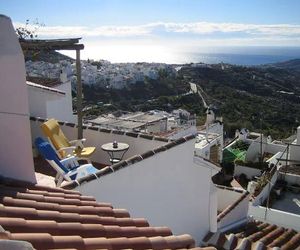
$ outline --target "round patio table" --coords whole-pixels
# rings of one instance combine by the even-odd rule
[[[112,142],[104,144],[101,147],[102,150],[108,153],[108,156],[109,154],[111,164],[114,164],[122,160],[125,154],[128,150],[129,149],[129,145],[127,143],[117,142]]]

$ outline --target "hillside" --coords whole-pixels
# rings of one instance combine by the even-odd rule
[[[278,66],[248,67],[225,65],[212,65],[205,68],[195,67],[183,67],[180,72],[186,80],[191,81],[199,85],[204,90],[204,96],[209,104],[219,107],[225,122],[225,127],[228,132],[232,134],[236,128],[246,127],[251,130],[260,130],[260,126],[267,133],[275,137],[283,137],[288,135],[299,125],[300,117],[300,75],[299,71],[287,69]],[[295,64],[286,62],[284,65],[293,65]]]
[[[235,129],[245,127],[251,130],[261,131],[260,129],[276,138],[289,136],[300,123],[300,58],[290,61],[253,67],[238,66],[226,64],[220,64],[208,65],[202,64],[198,66],[193,64],[183,65],[176,75],[169,75],[162,71],[157,80],[147,78],[143,81],[128,85],[121,89],[102,88],[96,85],[84,85],[84,106],[93,108],[86,108],[85,117],[94,117],[106,112],[111,112],[120,110],[133,111],[144,111],[155,109],[170,111],[177,108],[183,108],[197,115],[202,123],[205,118],[205,108],[199,95],[188,93],[190,89],[190,82],[196,83],[201,88],[201,92],[207,103],[218,108],[224,119],[225,130],[229,136],[233,136]],[[54,63],[63,60],[74,60],[57,52],[44,52],[37,54],[31,54],[25,53],[26,59],[45,61]]]
[[[219,64],[197,67],[190,65],[184,65],[175,77],[162,76],[157,80],[146,80],[119,90],[107,89],[91,87],[85,87],[85,96],[86,104],[95,104],[100,102],[112,104],[106,107],[100,106],[85,115],[97,115],[103,112],[122,110],[129,110],[131,111],[157,109],[169,110],[177,108],[184,108],[193,113],[196,113],[203,122],[205,111],[201,98],[196,94],[186,94],[189,90],[189,82],[196,83],[202,90],[202,95],[208,104],[218,108],[224,119],[225,130],[229,136],[233,136],[236,129],[245,127],[251,130],[260,131],[261,128],[265,133],[270,134],[275,138],[282,138],[291,134],[299,124],[300,118],[300,73],[296,70],[290,70],[296,66],[295,61],[278,64],[275,68],[275,65],[256,67],[248,67]]]
[[[273,67],[282,69],[291,70],[295,70],[299,72],[300,72],[300,59],[293,59],[295,60],[291,60],[283,62],[277,63],[266,65],[268,67]]]
[[[72,58],[55,51],[23,51],[24,53],[25,61],[31,60],[32,61],[41,61],[53,63],[57,63],[62,60],[76,61]]]

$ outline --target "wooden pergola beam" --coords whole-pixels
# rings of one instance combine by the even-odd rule
[[[84,49],[84,45],[83,44],[79,44],[79,40],[82,38],[71,38],[69,39],[48,39],[43,40],[37,39],[32,39],[20,40],[20,42],[22,49],[29,50],[43,50],[41,49],[48,50],[80,50]]]
[[[21,45],[28,46],[34,46],[38,47],[43,46],[56,46],[71,45],[75,45],[79,43],[79,40],[82,38],[72,38],[70,39],[42,39],[44,40],[38,39],[25,39],[27,40],[22,39],[19,41]]]
[[[20,43],[23,50],[34,50],[32,51],[41,50],[82,50],[84,49],[84,45],[82,44],[64,44],[60,45],[54,44],[45,44],[31,43],[33,44],[21,42]]]
[[[84,45],[79,43],[80,38],[73,38],[69,39],[61,39],[41,40],[37,39],[21,40],[19,41],[21,46],[23,50],[30,50],[34,51],[43,50],[76,50],[76,63],[77,83],[77,115],[78,133],[77,137],[79,139],[83,138],[82,119],[82,90],[81,73],[80,50],[84,50]]]

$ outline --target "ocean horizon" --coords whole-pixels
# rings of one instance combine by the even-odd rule
[[[178,64],[201,63],[213,64],[224,63],[247,66],[266,64],[281,62],[300,58],[300,47],[269,47],[263,46],[233,47],[205,47],[174,48],[170,47],[149,45],[133,46],[121,45],[107,46],[89,46],[88,44],[82,52],[82,59],[107,60],[113,63],[135,63],[139,62],[156,63]],[[74,58],[74,54],[66,50],[65,54]]]
[[[251,66],[267,64],[282,62],[300,58],[300,54],[299,56],[281,55],[267,55],[259,54],[255,55],[247,54],[241,54],[219,53],[210,53],[212,54],[206,53],[197,53],[190,55],[191,59],[186,61],[185,63],[198,63],[214,64],[223,63],[237,65],[247,66]]]
[[[247,47],[227,47],[209,48],[207,52],[201,52],[199,53],[195,52],[191,52],[181,55],[186,57],[187,61],[186,63],[190,62],[195,63],[199,62],[211,64],[220,63],[225,63],[239,65],[250,66],[273,63],[281,62],[300,58],[300,47],[268,47],[251,46]]]

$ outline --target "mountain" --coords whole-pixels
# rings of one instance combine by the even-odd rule
[[[32,61],[41,61],[53,63],[57,63],[60,61],[64,60],[75,61],[73,58],[67,56],[60,53],[56,51],[47,51],[43,50],[39,51],[33,51],[25,50],[23,51],[24,53],[25,61],[31,60]]]

